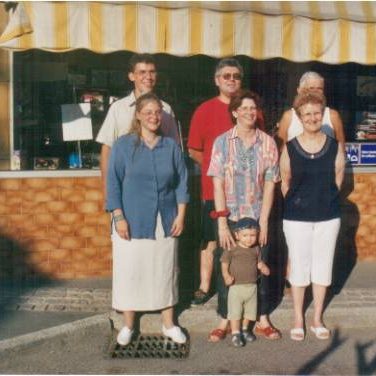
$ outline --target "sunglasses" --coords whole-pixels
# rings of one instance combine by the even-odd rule
[[[231,80],[229,79],[237,80],[241,80],[242,78],[241,74],[239,73],[226,73],[220,76],[225,80]]]

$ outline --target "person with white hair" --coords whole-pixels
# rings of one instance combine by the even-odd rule
[[[278,131],[277,135],[282,144],[303,133],[303,126],[294,109],[292,108],[286,111],[285,111],[279,123]],[[343,124],[340,116],[337,111],[326,106],[324,110],[322,125],[322,131],[327,135],[335,139],[339,142],[344,145],[345,139]],[[318,72],[309,71],[304,73],[300,79],[297,91],[298,95],[304,91],[314,92],[324,94],[324,79]]]

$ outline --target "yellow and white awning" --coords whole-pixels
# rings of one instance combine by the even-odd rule
[[[258,59],[266,59],[279,57],[298,62],[314,60],[329,63],[338,64],[352,61],[364,64],[376,64],[376,2],[289,2],[285,1],[251,2],[156,2],[33,2],[19,2],[17,8],[11,12],[9,22],[0,39],[0,47],[18,50],[35,48],[59,52],[82,48],[104,53],[125,50],[138,52],[165,53],[180,56],[187,56],[201,54],[217,57],[236,55],[245,55]]]

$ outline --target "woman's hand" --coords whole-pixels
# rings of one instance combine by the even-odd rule
[[[130,240],[129,231],[129,227],[127,221],[124,219],[123,219],[115,222],[115,228],[118,234],[121,238],[126,240]]]
[[[231,232],[227,224],[219,224],[218,230],[219,240],[220,246],[225,249],[228,250],[235,246],[236,244]]]
[[[262,247],[266,245],[268,240],[268,222],[266,221],[260,221],[260,225],[259,240],[259,245]]]
[[[269,276],[270,274],[270,270],[269,268],[264,262],[260,261],[257,266],[260,271],[263,275]]]
[[[178,215],[175,219],[172,225],[170,233],[172,237],[176,237],[180,236],[184,228],[184,216]]]

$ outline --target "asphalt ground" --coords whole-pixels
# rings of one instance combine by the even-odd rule
[[[188,358],[182,360],[168,359],[113,359],[108,356],[109,330],[108,323],[104,321],[93,326],[80,329],[43,340],[31,346],[0,352],[0,372],[7,374],[163,374],[239,374],[306,375],[310,374],[321,375],[374,375],[376,371],[376,334],[367,329],[343,329],[334,332],[330,341],[319,341],[309,333],[304,342],[292,342],[284,330],[282,340],[274,341],[259,339],[243,348],[234,348],[229,338],[217,344],[208,343],[205,336],[200,333],[190,333],[190,353]]]
[[[242,349],[233,348],[229,338],[217,344],[207,343],[207,334],[216,325],[215,296],[203,306],[188,308],[189,297],[185,296],[178,308],[178,320],[191,336],[191,352],[187,360],[157,359],[110,359],[108,355],[108,345],[114,338],[110,326],[110,317],[118,328],[122,325],[121,316],[111,311],[111,279],[79,280],[26,286],[6,285],[1,286],[0,335],[0,373],[52,374],[57,373],[104,374],[229,374],[245,373],[253,374],[376,374],[376,287],[375,282],[376,262],[367,261],[357,263],[342,285],[333,286],[324,315],[325,323],[334,332],[331,341],[318,341],[308,332],[304,343],[297,343],[290,340],[288,331],[292,321],[292,300],[288,293],[278,303],[271,316],[273,323],[282,330],[283,337],[279,342],[260,339]],[[141,317],[141,332],[160,334],[160,315],[148,313]],[[307,326],[312,312],[312,303],[307,302]]]

